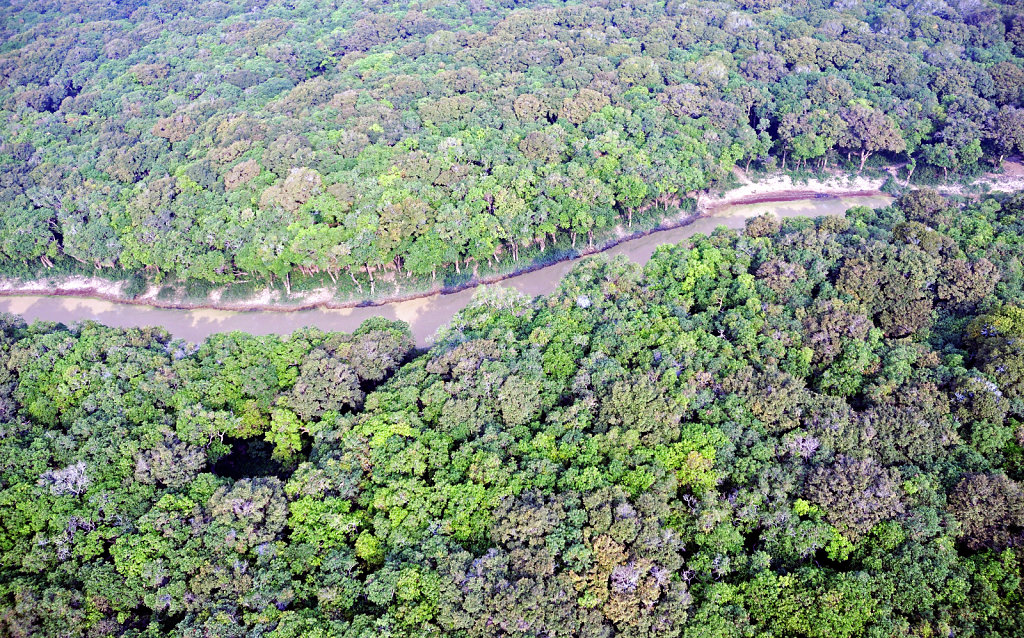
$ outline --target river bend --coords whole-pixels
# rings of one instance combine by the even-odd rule
[[[196,343],[217,332],[241,331],[253,334],[288,334],[303,326],[315,326],[325,331],[351,332],[369,317],[377,316],[404,321],[409,324],[418,346],[430,346],[436,332],[472,300],[475,289],[470,288],[451,294],[437,294],[374,306],[293,311],[231,311],[208,309],[170,309],[108,301],[86,297],[19,295],[0,298],[0,311],[22,315],[27,321],[44,320],[71,324],[77,321],[90,320],[117,327],[162,326],[174,336]],[[678,243],[698,233],[708,234],[717,227],[742,228],[748,218],[771,211],[780,217],[838,215],[855,206],[885,207],[893,198],[883,195],[870,195],[722,206],[712,214],[685,226],[654,232],[638,238],[622,242],[604,251],[611,255],[621,254],[638,263],[645,264],[659,245]],[[576,260],[569,260],[507,278],[496,285],[513,288],[531,297],[551,292]]]

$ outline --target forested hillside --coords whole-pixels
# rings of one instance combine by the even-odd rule
[[[957,208],[932,192],[918,190],[886,210],[852,209],[846,218],[752,220],[745,229],[695,237],[691,246],[663,247],[645,268],[622,260],[590,259],[573,270],[553,296],[531,300],[494,289],[460,314],[428,353],[412,353],[405,326],[377,319],[350,336],[306,330],[286,339],[229,334],[190,348],[162,332],[22,323],[8,314],[0,324],[0,636],[228,636],[384,638],[427,635],[549,637],[909,636],[1018,637],[1024,624],[1024,356],[1019,345],[1024,336],[1024,197]]]
[[[574,247],[639,215],[653,216],[686,204],[687,196],[725,179],[735,165],[762,170],[860,170],[866,163],[907,164],[900,173],[931,178],[974,173],[1024,149],[1024,20],[1019,2],[835,0],[568,2],[489,0],[419,2],[329,1],[38,0],[0,5],[0,271],[29,276],[45,264],[86,272],[99,268],[193,282],[276,281],[293,277],[348,278],[369,295],[372,279],[386,271],[424,279],[536,255],[557,240]]]

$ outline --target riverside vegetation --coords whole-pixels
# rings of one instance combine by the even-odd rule
[[[734,0],[716,1],[396,0],[38,0],[0,4],[0,273],[27,281],[97,273],[130,280],[129,292],[168,282],[194,289],[338,286],[379,297],[383,282],[459,283],[481,268],[503,273],[693,209],[698,193],[726,188],[737,172],[856,173],[893,168],[894,205],[819,219],[763,217],[659,250],[645,266],[603,256],[578,263],[545,297],[487,288],[424,348],[417,349],[407,324],[377,317],[347,335],[306,328],[284,337],[223,333],[190,345],[160,328],[113,329],[93,322],[34,324],[0,313],[0,637],[481,638],[1011,637],[1024,632],[1024,195],[953,201],[917,186],[970,178],[1024,151],[1024,14],[1014,0]]]
[[[304,329],[286,338],[227,333],[192,347],[158,329],[113,330],[91,322],[71,327],[0,318],[0,634],[7,636],[467,637],[1018,636],[1024,623],[1024,354],[1024,196],[957,205],[924,189],[906,194],[886,209],[853,208],[844,219],[755,218],[741,231],[724,230],[659,250],[644,268],[620,259],[591,258],[573,268],[552,295],[532,299],[492,289],[454,319],[429,351],[414,351],[405,325],[375,318],[349,336]]]
[[[348,286],[372,297],[379,279],[462,281],[471,271],[548,258],[552,244],[571,251],[613,230],[690,206],[695,192],[728,182],[733,168],[860,171],[874,162],[903,164],[900,180],[968,176],[1024,148],[1023,71],[1024,19],[1016,2],[882,2],[874,0],[564,2],[494,0],[410,2],[152,1],[41,0],[0,6],[0,270],[27,279],[57,272],[132,277],[129,293],[170,279],[200,291],[227,284],[291,289],[292,281]]]

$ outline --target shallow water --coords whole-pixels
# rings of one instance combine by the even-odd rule
[[[196,343],[214,333],[238,330],[254,334],[287,334],[305,326],[315,326],[326,331],[354,331],[364,319],[375,316],[401,320],[409,324],[418,345],[429,347],[437,330],[472,300],[475,287],[455,293],[433,295],[421,298],[369,307],[294,311],[262,311],[240,312],[204,309],[188,310],[165,309],[79,297],[20,296],[0,297],[0,311],[21,314],[27,321],[44,320],[68,324],[84,320],[94,320],[114,327],[161,326],[177,337]],[[722,207],[714,214],[678,228],[657,232],[619,244],[606,251],[610,255],[624,255],[634,262],[645,263],[659,245],[677,243],[698,233],[708,234],[718,226],[742,229],[746,219],[771,211],[780,217],[838,215],[855,206],[885,207],[893,200],[886,196],[860,196],[843,198],[815,199]],[[512,277],[494,285],[513,288],[533,297],[551,292],[562,277],[575,264],[574,260],[556,263],[544,268]]]

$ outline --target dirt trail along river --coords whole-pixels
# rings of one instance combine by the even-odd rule
[[[27,321],[42,320],[71,324],[77,321],[92,320],[117,327],[162,326],[176,337],[193,342],[201,341],[211,334],[236,330],[256,334],[287,334],[305,326],[315,326],[326,331],[353,332],[367,317],[378,316],[401,320],[409,324],[418,345],[429,347],[438,328],[448,323],[454,314],[469,304],[476,290],[471,288],[450,294],[438,294],[375,306],[294,311],[261,311],[241,312],[206,309],[169,309],[71,296],[13,296],[0,298],[0,310],[23,315]],[[708,234],[718,226],[742,229],[746,219],[771,211],[780,217],[839,215],[854,206],[885,207],[893,198],[883,195],[870,195],[722,206],[712,214],[685,226],[656,232],[617,244],[604,252],[613,255],[623,254],[636,263],[646,263],[659,245],[679,243],[697,233]],[[573,260],[560,262],[506,279],[495,285],[514,288],[530,296],[552,292],[562,277],[574,264]]]

